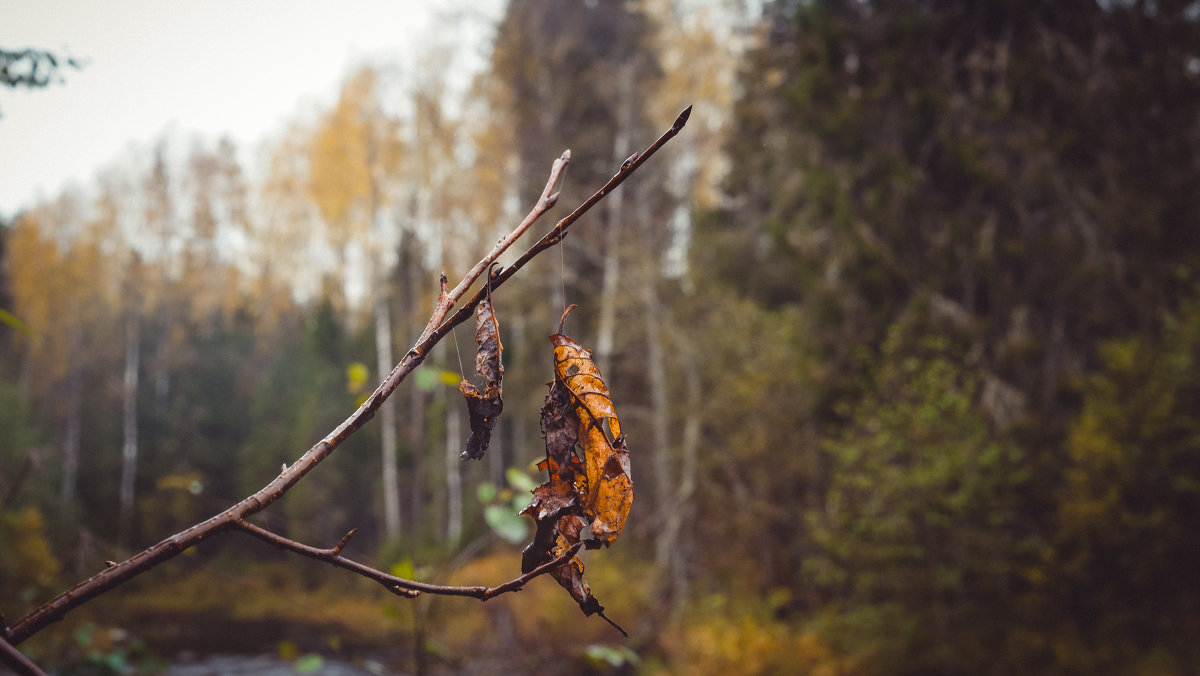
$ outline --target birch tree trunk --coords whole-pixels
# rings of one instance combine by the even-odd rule
[[[171,336],[171,332],[173,319],[170,300],[164,300],[160,308],[159,339],[153,364],[154,376],[154,407],[159,414],[165,412],[169,395],[170,386]],[[161,288],[165,291],[171,284],[165,275],[161,282]]]
[[[388,398],[380,408],[382,476],[384,498],[385,536],[390,541],[399,538],[401,531],[401,517],[397,460],[396,409],[394,398]],[[389,373],[393,366],[392,333],[386,281],[378,279],[382,275],[376,275],[375,296],[373,303],[377,360],[377,372],[380,378]]]
[[[428,393],[419,387],[409,389],[409,410],[406,422],[410,463],[409,491],[411,496],[409,515],[412,533],[418,532],[424,520],[425,480],[424,456],[426,444],[426,411],[428,400]],[[411,317],[420,317],[416,310],[420,305],[420,286],[424,270],[416,253],[417,237],[412,231],[403,235],[400,247],[400,266],[404,269],[403,306]]]
[[[649,388],[651,424],[651,454],[653,469],[653,496],[654,512],[661,519],[666,519],[677,506],[672,504],[671,496],[674,474],[670,458],[668,427],[670,423],[665,356],[659,322],[662,314],[654,279],[653,277],[641,283],[647,352],[647,377]],[[660,538],[656,552],[656,563],[660,568],[666,565],[671,553],[667,538]]]
[[[136,312],[130,312],[126,325],[126,343],[123,388],[123,428],[122,465],[119,489],[118,545],[123,550],[128,548],[132,536],[135,496],[136,469],[138,456],[138,403],[140,340],[140,321]]]
[[[64,503],[70,503],[75,499],[78,475],[81,431],[82,397],[83,382],[80,352],[79,326],[72,326],[69,354],[70,361],[66,386],[66,421],[63,445],[63,473],[60,494]]]
[[[462,531],[462,500],[461,461],[460,456],[462,445],[462,438],[458,408],[453,406],[447,408],[447,428],[445,450],[447,505],[446,538],[449,545],[456,545],[460,539]]]
[[[689,598],[691,551],[691,539],[683,536],[683,524],[691,522],[694,509],[693,500],[697,484],[698,464],[697,460],[701,429],[701,419],[697,412],[701,410],[702,386],[691,348],[684,337],[676,336],[681,344],[675,352],[682,360],[682,370],[686,392],[686,411],[681,438],[678,475],[679,479],[657,548],[656,559],[660,566],[666,566],[669,571],[669,596],[674,610],[682,609],[682,602]]]

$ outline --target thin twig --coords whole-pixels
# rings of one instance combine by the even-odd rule
[[[562,181],[562,177],[570,161],[571,154],[568,148],[552,165],[549,178],[537,203],[521,223],[509,234],[497,242],[493,250],[477,262],[451,291],[447,292],[443,284],[434,312],[421,337],[418,342],[422,341],[441,324],[450,308],[454,306],[481,275],[521,236],[546,212],[556,204],[560,193],[558,187]]]
[[[10,643],[4,637],[0,636],[0,662],[2,662],[11,668],[18,674],[26,676],[46,676],[45,672],[40,669],[35,663],[19,651]]]
[[[447,292],[444,274],[438,303],[422,336],[370,396],[345,420],[262,489],[207,520],[175,534],[126,560],[110,566],[39,607],[4,631],[9,642],[15,646],[79,606],[209,538],[235,528],[242,528],[239,523],[273,503],[375,415],[376,411],[405,378],[422,363],[429,352],[453,327],[470,317],[475,307],[487,292],[486,285],[449,319],[441,320],[484,270],[557,200],[556,188],[570,155],[565,152],[552,166],[550,177],[538,203],[523,222],[474,267],[452,291]],[[683,127],[691,110],[690,105],[668,130],[644,151],[628,159],[617,174],[508,268],[488,275],[493,289],[498,287],[539,253],[560,240],[569,226],[624,180]],[[498,587],[453,588],[430,585],[416,591],[446,590],[436,592],[484,599],[521,587],[532,573]]]
[[[377,582],[394,594],[413,598],[423,593],[469,597],[486,600],[503,593],[519,590],[532,579],[548,572],[570,560],[582,546],[581,542],[562,555],[513,580],[494,587],[472,586],[467,587],[430,584],[400,578],[342,556],[341,552],[354,534],[354,529],[347,533],[335,547],[324,549],[316,548],[282,536],[244,520],[236,521],[236,527],[244,532],[283,549],[345,569]]]

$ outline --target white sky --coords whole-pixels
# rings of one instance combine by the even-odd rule
[[[296,111],[301,100],[332,100],[350,65],[367,58],[401,57],[428,39],[421,34],[447,25],[433,18],[447,13],[449,3],[417,0],[210,0],[186,2],[178,0],[4,0],[0,33],[0,46],[12,50],[33,46],[91,61],[84,70],[63,69],[66,83],[35,90],[0,88],[0,215],[11,216],[40,197],[53,197],[68,182],[90,183],[97,169],[115,159],[130,142],[146,144],[168,129],[212,135],[229,134],[243,147],[262,139]],[[503,4],[498,0],[460,0],[451,6],[493,20]]]

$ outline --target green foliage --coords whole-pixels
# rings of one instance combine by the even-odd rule
[[[244,495],[258,489],[278,473],[281,463],[290,464],[338,424],[355,405],[357,397],[346,389],[346,366],[355,350],[355,336],[347,336],[327,301],[303,317],[299,333],[276,344],[266,375],[253,393],[246,439],[237,466],[242,474],[237,490]],[[312,537],[338,537],[351,527],[351,515],[360,515],[353,524],[362,527],[377,485],[378,472],[373,461],[372,429],[351,438],[337,454],[344,459],[341,472],[316,474],[297,485],[280,506],[290,527],[303,529],[293,534],[304,539]]]
[[[505,471],[507,486],[499,488],[494,484],[486,481],[477,484],[476,495],[484,510],[484,519],[489,528],[504,540],[513,543],[520,543],[527,540],[531,531],[531,521],[520,514],[530,502],[529,494],[537,485],[533,478],[524,470],[512,466]]]
[[[17,384],[0,380],[0,435],[5,441],[0,450],[0,458],[6,479],[0,486],[3,490],[13,490],[17,487],[11,485],[3,486],[14,479],[20,474],[20,466],[43,438],[43,433],[33,416],[28,399]]]
[[[87,676],[115,676],[121,674],[151,674],[160,672],[164,665],[151,655],[142,641],[129,636],[127,631],[117,628],[104,629],[91,622],[85,622],[74,630],[72,637],[74,643],[65,650],[65,654],[56,656],[62,672]]]
[[[752,603],[722,594],[694,599],[688,613],[663,628],[660,640],[669,662],[661,668],[649,667],[647,673],[692,674],[707,676],[734,673],[752,675],[799,673],[827,676],[857,674],[861,671],[854,660],[840,653],[816,632],[804,629],[796,623],[777,617],[769,600]]]
[[[1193,63],[1200,27],[1185,3],[1001,2],[832,2],[777,1],[765,7],[760,42],[746,54],[730,145],[729,206],[699,219],[693,258],[700,288],[716,287],[749,300],[737,313],[723,300],[703,335],[718,366],[706,369],[706,395],[716,403],[709,438],[737,460],[707,476],[709,493],[739,525],[729,537],[746,543],[768,586],[786,581],[774,571],[791,566],[796,612],[862,671],[893,673],[1171,671],[1196,660],[1183,636],[1197,627],[1196,559],[1185,535],[1197,528],[1194,409],[1193,271],[1200,268],[1197,198],[1200,90]],[[730,350],[726,330],[763,349],[760,359],[803,383],[800,395],[735,366],[757,357],[752,347]],[[772,449],[765,478],[745,466],[763,464],[751,415]],[[774,359],[776,340],[801,353],[790,372]],[[788,527],[784,514],[804,513],[803,528]],[[769,322],[793,316],[791,335]],[[798,421],[778,420],[777,409],[795,411]],[[771,489],[791,484],[791,498]]]
[[[27,335],[32,335],[31,329],[19,317],[0,307],[0,323],[14,330]]]
[[[1114,663],[1132,663],[1156,649],[1193,661],[1200,657],[1190,636],[1199,619],[1195,606],[1200,590],[1193,574],[1200,566],[1200,555],[1193,540],[1200,521],[1200,371],[1200,305],[1193,301],[1163,320],[1162,333],[1106,342],[1100,348],[1102,367],[1081,380],[1082,410],[1072,427],[1067,446],[1069,460],[1064,469],[1062,499],[1057,508],[1060,526],[1047,566],[1066,588],[1052,592],[1080,607],[1080,615],[1089,619],[1077,626],[1081,645],[1105,645],[1105,650],[1092,654],[1078,650],[1072,668],[1087,670]]]
[[[823,356],[850,383],[863,376],[851,352],[854,346],[876,346],[914,298],[937,294],[979,344],[983,365],[1042,407],[1036,423],[1049,436],[1064,433],[1071,413],[1062,399],[1070,365],[1091,358],[1094,341],[1144,327],[1184,292],[1175,274],[1179,266],[1195,270],[1200,253],[1195,227],[1200,208],[1189,185],[1200,178],[1194,158],[1199,142],[1192,120],[1200,106],[1200,82],[1187,73],[1187,57],[1200,32],[1176,2],[1159,12],[1124,3],[1063,2],[943,4],[912,0],[898,3],[776,2],[766,7],[763,46],[748,53],[741,98],[735,111],[730,189],[739,208],[707,220],[699,256],[705,271],[714,271],[743,292],[767,304],[797,302],[822,323]],[[1153,129],[1190,129],[1175,141]]]
[[[999,656],[1004,650],[1000,608],[1010,604],[1024,541],[1020,511],[1029,477],[1020,447],[994,435],[975,407],[980,381],[939,338],[923,339],[912,352],[902,352],[902,335],[894,328],[879,360],[871,388],[849,413],[852,424],[839,436],[822,445],[828,460],[830,483],[822,505],[806,513],[806,523],[819,553],[805,562],[808,575],[830,600],[821,623],[839,647],[860,654],[865,672],[892,674],[899,663],[914,672],[959,672]]]
[[[693,527],[697,538],[707,542],[738,542],[757,551],[758,575],[765,586],[797,583],[798,562],[807,546],[799,534],[796,508],[812,498],[820,480],[812,412],[816,404],[812,392],[824,374],[807,349],[812,339],[806,319],[794,307],[766,311],[756,303],[722,292],[714,292],[698,307],[682,307],[679,314],[689,321],[688,338],[702,337],[704,360],[696,366],[706,389],[696,411],[680,405],[675,410],[679,416],[698,416],[702,422],[706,445],[721,452],[705,452],[698,461],[705,476],[705,498],[697,503],[700,514]],[[745,552],[740,548],[717,548],[704,554],[710,571],[735,574],[745,566]]]

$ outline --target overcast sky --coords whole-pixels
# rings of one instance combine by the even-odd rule
[[[211,0],[188,2],[172,0],[6,0],[0,14],[0,47],[11,50],[33,46],[91,61],[82,71],[64,70],[66,82],[37,91],[0,89],[0,212],[7,217],[41,197],[53,197],[68,182],[90,183],[97,170],[119,156],[130,142],[147,144],[166,129],[213,135],[228,134],[244,146],[259,140],[297,110],[300,101],[332,100],[349,66],[362,60],[403,56],[437,25],[434,12],[444,12],[445,2],[410,0]],[[494,17],[502,6],[502,0],[460,0],[454,4],[486,17]]]

